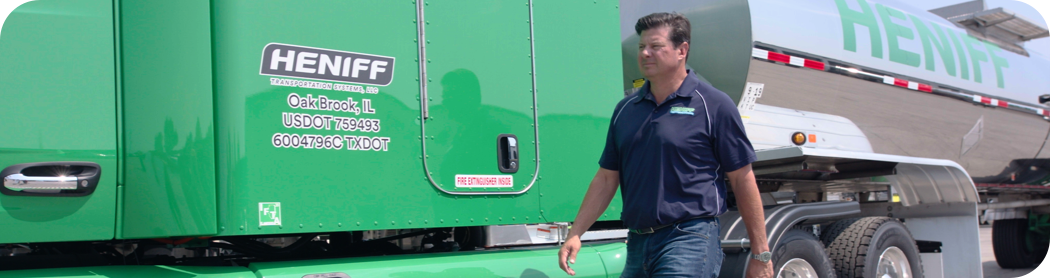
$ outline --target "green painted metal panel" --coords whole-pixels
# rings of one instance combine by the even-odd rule
[[[313,274],[327,274],[342,273],[352,277],[449,277],[453,278],[474,277],[569,277],[556,265],[558,246],[547,246],[533,249],[526,249],[387,256],[295,261],[251,263],[248,267],[156,266],[108,266],[7,271],[0,272],[0,276],[13,278],[104,277],[112,278],[149,277],[159,278],[174,277],[184,278],[201,277],[231,278],[270,277],[274,278],[287,277],[299,278]],[[620,277],[626,258],[626,243],[585,244],[577,256],[576,264],[571,265],[579,277]]]
[[[30,270],[8,271],[0,272],[0,276],[12,278],[45,278],[76,277],[89,278],[93,277],[102,278],[138,278],[142,277],[159,278],[192,278],[196,277],[233,278],[256,278],[255,274],[245,267],[226,267],[174,266],[168,266],[159,265],[155,266],[111,266]]]
[[[255,263],[248,266],[261,277],[279,278],[286,277],[300,278],[310,274],[342,273],[352,277],[447,277],[452,278],[475,277],[526,277],[530,278],[549,277],[569,277],[557,264],[557,246],[550,246],[541,248],[524,250],[477,251],[435,254],[426,254],[305,261],[264,263]],[[626,245],[622,243],[609,243],[594,245],[585,245],[577,255],[576,264],[572,265],[577,277],[619,277],[624,265],[616,261],[626,259]],[[612,260],[612,264],[605,264],[606,256]]]
[[[426,125],[426,164],[433,182],[445,191],[456,192],[522,192],[532,184],[537,164],[535,159],[536,141],[534,129],[529,9],[522,1],[478,1],[429,1],[425,7],[427,44],[426,55],[428,62],[430,109]],[[517,137],[520,167],[516,173],[500,173],[497,156],[497,137],[501,134],[513,134]],[[470,187],[470,183],[456,182],[459,175],[465,176],[486,175],[513,177],[510,184],[486,184]]]
[[[417,226],[425,223],[420,216],[432,216],[429,206],[438,195],[426,186],[421,167],[416,74],[415,5],[408,1],[396,3],[365,1],[271,1],[263,3],[252,1],[220,1],[214,3],[214,27],[216,48],[219,169],[220,228],[223,234],[267,234],[359,229],[392,229],[407,225],[411,218]],[[265,48],[272,43],[393,57],[393,79],[387,86],[352,84],[371,90],[379,90],[377,94],[331,90],[271,85],[271,79],[310,81],[305,79],[260,74]],[[379,119],[380,131],[345,130],[332,126],[326,129],[285,127],[283,118],[287,113],[353,118],[357,120]],[[350,97],[359,109],[367,98],[375,114],[293,108],[287,101],[293,93],[314,104],[322,96],[345,101]],[[288,147],[274,146],[274,134],[338,136],[343,138],[340,149],[306,148],[299,144]],[[372,150],[353,149],[343,135],[388,138],[386,149]],[[419,204],[405,209],[421,210],[419,214],[408,215],[399,206],[404,202]],[[262,215],[261,208],[273,213],[269,216]],[[329,84],[349,84],[341,82],[319,81]]]
[[[346,1],[216,1],[213,6],[214,18],[218,130],[220,233],[226,235],[293,233],[350,230],[393,229],[436,225],[438,220],[434,211],[443,198],[428,185],[422,172],[417,82],[415,6],[412,2]],[[343,52],[349,59],[353,53],[391,57],[395,60],[385,67],[393,73],[391,83],[383,86],[268,75],[261,75],[262,57],[274,54],[263,49],[273,43]],[[340,127],[333,120],[326,129],[285,127],[284,116],[291,114],[322,115],[354,119],[355,123],[368,120],[379,120],[379,131]],[[303,109],[290,106],[288,99],[294,94],[313,105],[319,97],[354,102],[358,112]],[[274,144],[274,135],[296,136],[313,135],[340,137],[339,148],[305,148],[311,142],[282,141],[293,145]],[[272,80],[312,81],[329,84],[328,89],[271,85]],[[367,149],[356,140],[344,136],[386,139],[385,148]],[[336,85],[360,86],[347,91],[336,90]],[[375,113],[364,113],[363,104],[367,100]]]
[[[112,1],[106,0],[72,1],[39,0],[27,3],[14,10],[4,23],[0,48],[0,88],[5,100],[0,105],[4,115],[0,128],[9,134],[0,138],[0,168],[22,163],[64,161],[82,161],[98,163],[101,167],[101,180],[93,194],[81,197],[0,196],[0,243],[102,240],[113,239],[117,172],[114,48]]]
[[[593,245],[595,252],[600,256],[605,267],[609,273],[609,277],[618,277],[626,265],[627,253],[626,241],[624,244],[601,244]]]
[[[539,222],[538,194],[528,193],[517,196],[456,196],[444,193],[432,186],[424,173],[421,133],[418,49],[416,27],[416,4],[411,2],[341,1],[277,1],[262,3],[247,1],[220,1],[213,4],[214,22],[219,185],[220,235],[238,235],[469,226]],[[331,51],[393,58],[388,68],[394,74],[389,84],[376,85],[263,74],[270,66],[261,60],[274,58],[274,52],[263,52],[265,47],[277,44],[310,51]],[[381,128],[378,132],[343,130],[334,126],[317,128],[285,127],[284,115],[302,114],[378,120]],[[520,45],[509,47],[504,51],[522,57],[517,63],[521,77],[506,85],[521,89],[524,96],[509,102],[496,92],[491,95],[494,105],[513,105],[518,100],[530,99],[527,10],[523,1],[520,11]],[[352,98],[359,108],[368,101],[375,113],[303,109],[295,107],[287,101],[293,94],[313,103],[321,96],[341,100]],[[340,149],[306,148],[301,144],[286,145],[290,140],[273,141],[275,136],[313,135],[342,137]],[[516,116],[515,131],[520,137],[532,134],[528,116],[530,103],[525,102],[510,108],[492,109]],[[349,136],[386,139],[383,148],[364,150],[353,148]],[[444,73],[464,67],[438,57],[431,65],[446,63],[449,71],[432,74],[432,84],[440,84]],[[443,35],[462,40],[462,35],[438,31],[436,35],[427,32],[432,45],[444,45]],[[429,25],[453,24],[451,19],[442,20],[438,11]],[[483,88],[502,88],[501,84],[481,80]],[[495,168],[495,151],[486,157],[487,166]],[[278,52],[277,70],[287,65],[279,59],[288,52]],[[488,53],[499,57],[504,50],[492,48]],[[488,117],[483,114],[467,114],[468,118]],[[304,62],[305,69],[321,65]],[[439,94],[432,106],[440,108]],[[527,180],[532,170],[527,170],[521,180]],[[431,85],[432,90],[442,91],[441,85]],[[496,137],[484,139],[494,145]],[[470,16],[460,12],[466,22]],[[533,155],[524,150],[522,157]],[[445,118],[436,114],[436,122]]]
[[[206,235],[217,233],[215,173],[215,148],[211,60],[210,13],[210,0],[171,1],[121,0],[121,12],[123,116],[126,176],[123,195],[122,238],[137,238]]]
[[[599,167],[597,162],[604,147],[608,126],[616,103],[623,98],[623,91],[620,87],[622,72],[620,61],[619,30],[608,26],[618,26],[619,20],[618,2],[613,1],[538,1],[534,8],[536,47],[538,100],[539,104],[542,166],[538,188],[542,194],[540,201],[546,221],[573,221],[592,177]],[[618,194],[600,220],[619,220],[622,203]],[[583,44],[566,42],[587,42]]]

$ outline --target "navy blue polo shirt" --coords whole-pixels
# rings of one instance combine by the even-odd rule
[[[728,95],[701,81],[691,71],[676,92],[672,94],[661,104],[657,105],[647,82],[635,93],[622,100],[616,105],[609,128],[605,149],[598,163],[602,168],[619,171],[623,209],[621,218],[630,229],[639,229],[672,223],[689,218],[720,215],[728,209],[725,203],[726,189],[725,173],[740,169],[756,160],[753,148],[746,135],[737,107]]]

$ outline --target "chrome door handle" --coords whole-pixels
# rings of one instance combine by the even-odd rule
[[[43,162],[18,164],[9,166],[0,171],[0,177],[3,177],[3,186],[0,186],[0,194],[14,196],[70,197],[86,196],[92,194],[99,185],[102,170],[99,164],[93,162],[75,161],[59,161],[57,162]]]
[[[39,176],[26,176],[20,173],[4,176],[4,187],[13,191],[34,190],[73,190],[77,189],[78,182],[78,178],[74,176],[59,177]],[[85,185],[88,183],[85,180]]]

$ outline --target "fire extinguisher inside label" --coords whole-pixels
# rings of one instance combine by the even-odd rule
[[[455,175],[455,187],[476,188],[508,188],[513,186],[513,176],[509,175]]]

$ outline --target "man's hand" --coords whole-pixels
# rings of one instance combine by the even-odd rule
[[[773,262],[771,261],[765,263],[752,259],[751,259],[748,265],[746,275],[747,278],[772,278],[774,274],[773,271]]]
[[[737,205],[742,219],[744,223],[752,246],[757,247],[768,246],[765,227],[765,219],[760,192],[750,164],[741,168],[727,173],[731,185],[737,201]],[[772,261],[765,263],[752,259],[750,260],[746,273],[748,278],[760,278],[773,277]],[[757,248],[751,252],[760,252],[769,251],[767,248]]]
[[[575,259],[581,247],[581,242],[579,236],[572,236],[566,240],[558,253],[559,257],[559,264],[562,270],[571,276],[575,276],[575,271],[568,264],[575,264]]]
[[[599,168],[591,182],[572,227],[569,232],[567,239],[559,252],[559,266],[568,274],[574,276],[575,272],[568,264],[575,264],[575,258],[581,247],[580,238],[607,208],[617,191],[619,184],[619,175],[617,171]]]

